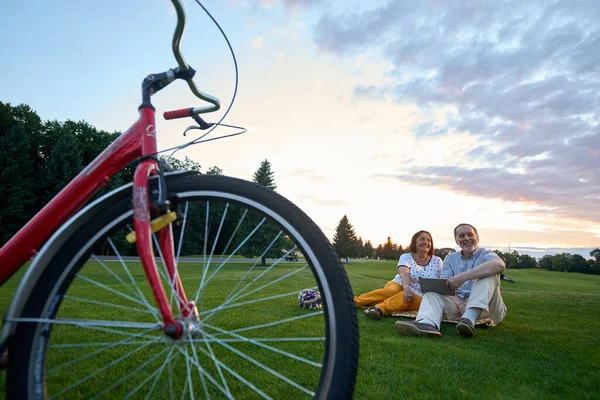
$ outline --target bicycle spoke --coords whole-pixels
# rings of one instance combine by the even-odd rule
[[[323,310],[318,311],[303,315],[285,319],[274,322],[256,325],[250,326],[251,327],[240,328],[233,330],[227,332],[229,333],[237,333],[257,329],[269,327],[291,322],[324,314]],[[220,336],[219,334],[214,336]]]
[[[251,273],[257,265],[261,262],[261,258],[259,256],[253,265],[249,268],[248,269],[244,275],[232,289],[228,294],[224,302],[227,302],[232,296],[235,291],[246,279]]]
[[[242,223],[246,216],[249,210],[245,208],[244,212],[232,234],[231,235],[229,240],[222,253],[227,255],[227,251],[233,240]]]
[[[215,237],[213,241],[213,245],[206,265],[206,270],[207,272],[210,266],[216,245],[220,236],[221,230],[226,217],[229,206],[229,203],[226,203],[226,205],[220,222],[218,230]],[[202,309],[204,297],[203,294],[204,293],[202,290],[200,297],[200,309]],[[208,210],[208,203],[207,205],[207,212]],[[208,238],[205,238],[205,243],[207,239]],[[203,276],[204,278],[204,273]]]
[[[186,357],[186,360],[193,365],[198,369],[198,373],[204,376],[218,389],[224,394],[226,394],[225,390],[199,363],[187,354],[187,348],[185,351],[178,347],[177,348],[184,357]],[[188,380],[191,386],[191,376],[188,370]],[[206,355],[205,350],[199,348],[197,349],[201,351]]]
[[[80,298],[68,295],[65,295],[64,298],[65,299],[93,304],[109,307],[122,309],[130,311],[140,312],[146,314],[148,313],[148,310],[131,307],[124,306],[112,303],[103,302],[95,300]]]
[[[119,363],[134,354],[137,353],[152,344],[153,342],[142,346],[131,352],[124,355],[103,367],[91,374],[86,377],[79,380],[73,384],[57,393],[50,398],[55,398],[67,392],[85,382],[111,367]]]
[[[210,314],[205,317],[209,319],[214,316],[214,314],[222,310],[234,307],[238,307],[241,305],[252,304],[258,302],[270,300],[294,295],[298,293],[298,290],[275,296],[239,303],[230,304],[232,302],[244,298],[265,288],[277,283],[290,277],[297,273],[303,271],[310,266],[307,265],[299,269],[291,272],[279,278],[249,292],[243,295],[233,297],[224,302],[219,306],[213,309]],[[250,286],[254,282],[253,280],[246,288]],[[237,293],[242,293],[244,289]]]
[[[246,279],[258,264],[263,256],[267,253],[281,235],[282,231],[281,230],[275,238],[263,252],[258,258],[256,262],[247,270],[245,274],[238,282],[235,287],[231,290],[223,304],[227,304],[231,302],[231,299],[237,296],[241,292],[251,285],[252,283],[248,284],[240,291],[233,294],[237,289]],[[294,245],[294,250],[296,247]]]
[[[127,299],[143,306],[147,306],[149,313],[153,315],[158,322],[160,321],[157,315],[160,311],[156,308],[151,306],[150,305],[139,300],[131,297],[117,290],[103,284],[85,276],[78,272],[75,276],[87,282],[104,289],[126,299]]]
[[[115,343],[109,343],[103,348],[102,348],[78,358],[54,367],[49,370],[47,374],[52,374],[56,372],[65,367],[70,366],[76,363],[87,359],[95,356],[103,352],[122,345],[132,345],[131,340],[139,337],[149,332],[150,331],[146,331]],[[158,340],[154,339],[156,340],[142,342],[144,344],[149,344],[154,343]]]
[[[136,295],[135,291],[126,283],[110,268],[101,260],[95,255],[90,256],[93,260],[97,262],[110,274],[120,283],[126,288],[128,289],[131,294]]]
[[[292,342],[315,341],[325,341],[327,337],[297,337],[275,338],[254,338],[253,336],[252,340],[259,342]],[[191,340],[184,340],[183,343],[200,343],[211,342],[211,340],[205,339],[193,339]],[[245,342],[245,339],[229,338],[225,338],[223,339],[219,339],[225,342],[232,343]],[[211,325],[205,325],[206,328],[211,328]]]
[[[180,236],[176,258],[176,262],[178,266],[179,260],[183,243],[183,239],[186,225],[187,221],[187,218],[189,203],[187,200],[185,203],[185,208],[183,216],[183,220],[181,229]]]
[[[114,383],[110,386],[106,388],[101,392],[97,394],[94,398],[98,398],[104,394],[110,391],[131,377],[139,372],[143,369],[149,364],[157,358],[168,351],[169,351],[169,348],[166,348],[161,351],[152,357],[147,360],[143,363],[137,368]],[[173,349],[171,347],[171,352]]]
[[[120,262],[123,268],[127,274],[130,280],[137,291],[141,301],[147,306],[149,310],[152,310],[153,308],[149,303],[138,284],[137,284],[125,262],[113,242],[111,238],[108,238],[108,241]],[[161,320],[155,315],[157,322]]]
[[[224,334],[230,334],[244,342],[253,344],[266,349],[288,357],[302,362],[312,366],[322,368],[322,364],[304,358],[296,355],[276,348],[265,344],[261,343],[253,338],[248,338],[222,329],[205,323],[205,326]],[[223,340],[219,339],[220,342],[226,342]]]
[[[242,376],[229,367],[219,360],[215,359],[215,362],[219,364],[220,366],[231,374],[243,383],[249,387],[262,397],[266,399],[271,399],[271,397],[266,394]],[[204,354],[208,356],[207,352],[204,349],[200,348],[198,349],[204,353]]]
[[[203,279],[200,284],[195,294],[194,300],[197,301],[199,294],[205,287],[208,283],[218,272],[237,252],[254,234],[266,220],[264,217],[260,222],[240,244],[236,248],[226,259],[225,261],[221,263],[211,275],[211,276],[204,281],[204,274]]]
[[[305,270],[310,267],[306,264],[305,266],[293,271],[257,288],[253,289],[253,290],[237,297],[233,299],[235,300],[239,300],[249,296],[250,295],[255,293],[284,280],[296,274]],[[296,293],[298,292],[294,292],[292,293]]]
[[[228,386],[225,378],[223,374],[220,366],[215,356],[209,341],[206,341],[205,344],[210,354],[210,358],[213,362],[217,370],[223,384],[223,385],[227,392],[228,397],[231,398],[232,396],[230,390]],[[192,344],[191,346],[193,350],[195,350],[195,346]]]
[[[202,385],[204,390],[205,396],[206,399],[210,398],[210,395],[209,395],[207,386],[203,375],[202,375],[199,370],[199,374],[198,374],[201,379]],[[201,365],[200,364],[196,350],[195,346],[190,346],[192,350],[193,355],[197,365]],[[190,334],[189,336],[188,334],[188,338],[191,338]]]
[[[73,325],[81,327],[100,326],[107,326],[127,328],[132,328],[156,330],[162,329],[162,325],[158,324],[133,322],[115,321],[91,320],[67,319],[30,318],[6,318],[5,320],[7,321],[23,323],[23,322],[30,323],[42,323],[58,325]]]
[[[285,256],[284,256],[271,265],[266,270],[262,272],[256,277],[237,292],[232,295],[235,288],[239,287],[239,283],[230,293],[227,299],[221,305],[226,305],[230,303],[240,296],[243,292],[251,286],[263,276],[271,270],[282,261]],[[275,242],[279,237],[282,233],[281,231],[265,251],[263,254],[264,255]],[[258,263],[260,258],[251,268],[242,279],[244,281],[251,271]]]
[[[47,347],[53,349],[70,348],[76,348],[97,347],[114,345],[114,342],[91,342],[89,343],[84,343],[64,344],[60,344],[50,345]],[[151,343],[147,340],[145,341],[139,341],[123,343],[120,342],[116,345],[126,345],[128,346],[133,345]]]
[[[218,340],[219,339],[205,332],[206,336],[214,338],[217,343],[250,362],[268,372],[274,376],[286,382],[292,386],[305,393],[311,396],[315,396],[315,393],[274,370],[250,356],[238,350],[226,343]]]
[[[284,255],[272,264],[266,269],[263,271],[251,281],[247,284],[234,295],[231,297],[234,299],[238,297],[249,287],[254,283],[260,279],[278,265],[285,257],[285,255]],[[274,239],[276,240],[282,232],[280,232],[278,236]],[[309,266],[307,264],[304,268]]]
[[[204,237],[203,244],[203,268],[201,280],[198,289],[195,293],[193,297],[195,303],[198,304],[198,300],[200,293],[201,287],[202,287],[209,269],[210,267],[210,263],[206,264],[206,248],[208,241],[209,214],[210,207],[208,206],[210,205],[209,201],[206,201],[206,211],[204,227],[205,227]]]
[[[169,398],[170,400],[174,400],[173,383],[173,365],[169,359],[168,368],[168,384]],[[174,358],[176,358],[178,354],[177,352]],[[185,392],[185,389],[182,391]]]
[[[187,348],[185,353],[186,359],[186,363],[187,377],[186,384],[183,389],[181,399],[183,400],[185,397],[185,393],[187,388],[189,388],[190,393],[190,397],[192,400],[194,399],[193,388],[191,377],[190,362],[189,358],[187,356]]]
[[[102,331],[100,332],[114,333],[127,336],[145,338],[154,340],[156,337],[156,335],[144,335],[146,334],[141,335],[138,333],[133,333],[129,331],[125,331],[121,330],[108,328],[100,326],[83,326],[80,328],[85,328],[91,330]],[[156,328],[148,330],[147,332],[154,331],[160,331],[161,329],[157,326]],[[52,348],[52,345],[48,346]]]
[[[149,376],[136,388],[125,397],[125,400],[129,398],[142,387],[151,379],[156,375],[156,378],[152,384],[145,398],[146,399],[150,399],[153,392],[166,366],[169,365],[172,357],[172,355],[175,349],[176,348],[172,347],[169,352],[163,363],[154,373]]]
[[[222,306],[222,305],[210,310],[206,310],[199,313],[201,315],[209,314],[205,318],[209,320],[213,318],[216,313],[222,310],[233,308],[237,308],[241,306],[246,305],[253,304],[261,302],[268,301],[280,298],[284,298],[289,297],[298,293],[298,291],[296,290],[291,292],[257,299],[238,303],[230,304],[226,306]]]
[[[186,225],[188,212],[189,202],[186,201],[185,206],[182,225],[180,235],[177,252],[175,265],[176,265],[175,273],[172,281],[176,281],[180,278],[179,271],[179,265],[180,255],[183,243],[184,234]],[[174,296],[174,292],[170,293],[169,303],[171,304]]]

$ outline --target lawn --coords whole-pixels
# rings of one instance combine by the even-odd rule
[[[571,398],[599,398],[600,391],[600,276],[551,272],[544,270],[509,270],[505,274],[514,279],[516,283],[502,282],[502,294],[509,311],[505,320],[495,328],[477,328],[474,339],[465,339],[457,335],[452,324],[442,324],[442,340],[399,337],[393,328],[396,317],[373,321],[359,314],[361,352],[355,398],[360,399],[391,398],[520,398],[524,399]],[[382,286],[394,273],[394,263],[357,263],[346,266],[355,292],[360,293]]]
[[[436,398],[520,398],[524,399],[569,398],[598,398],[600,391],[600,288],[600,276],[561,273],[542,270],[510,270],[505,274],[514,279],[516,283],[503,282],[502,293],[509,310],[504,322],[495,328],[477,328],[475,339],[465,339],[457,335],[452,324],[442,324],[443,337],[439,340],[400,337],[393,328],[395,318],[372,321],[359,312],[360,342],[361,349],[355,399]],[[394,275],[394,263],[390,262],[353,263],[346,266],[355,293],[367,291],[381,286]],[[298,313],[279,302],[263,303],[252,313],[243,315],[260,320],[260,314]],[[15,276],[0,291],[0,312],[6,310],[19,278]],[[297,371],[296,376],[303,375],[303,369],[298,369],[288,361],[264,354],[264,362],[271,362],[283,371],[292,367]],[[219,277],[215,284],[225,287],[241,266],[232,264]],[[81,288],[88,298],[106,301],[101,293],[90,292],[90,286]],[[186,282],[198,280],[198,273],[181,270]],[[94,359],[95,365],[103,365],[112,359],[109,351],[102,359]],[[85,305],[69,311],[85,315],[89,312]],[[289,397],[289,393],[283,389],[276,392],[275,398]],[[273,334],[280,335],[295,334],[278,328]],[[144,280],[141,271],[132,271],[136,280]],[[316,347],[302,349],[303,354],[318,351]],[[222,327],[234,322],[235,318],[221,321]],[[4,391],[4,372],[1,373],[0,390]],[[110,311],[105,316],[94,314],[97,319],[110,318]],[[279,273],[287,273],[289,266],[284,266]],[[193,267],[192,263],[184,265],[187,270]],[[122,375],[131,370],[122,367]]]

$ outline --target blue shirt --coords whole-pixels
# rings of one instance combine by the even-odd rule
[[[468,258],[463,257],[462,252],[460,251],[448,254],[444,259],[442,271],[440,277],[443,278],[449,278],[474,268],[485,262],[499,258],[499,256],[494,252],[483,248],[479,248]],[[463,300],[470,295],[473,282],[470,279],[457,289],[456,294],[459,297]]]

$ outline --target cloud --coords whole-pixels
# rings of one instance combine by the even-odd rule
[[[298,197],[298,201],[303,201],[307,200],[312,202],[312,203],[316,205],[331,206],[346,206],[349,204],[348,201],[335,199],[324,199],[316,196],[310,195],[302,195]]]
[[[305,179],[313,181],[325,181],[327,180],[327,176],[315,172],[311,170],[303,169],[298,169],[286,174],[286,177],[293,178],[298,178]]]
[[[324,2],[321,0],[282,0],[285,6],[288,10],[294,11],[298,11],[310,8],[318,5]]]
[[[418,105],[426,116],[431,109],[450,107],[454,110],[443,122],[428,120],[414,127],[415,138],[420,139],[466,134],[471,138],[470,150],[460,152],[448,149],[454,161],[451,165],[437,165],[435,161],[417,166],[399,166],[396,173],[383,176],[415,184],[435,186],[463,194],[535,204],[540,215],[573,218],[600,224],[600,30],[600,1],[529,1],[466,2],[431,0],[420,2],[392,2],[363,11],[323,15],[314,28],[314,40],[321,51],[344,57],[375,50],[392,66],[386,81],[392,80],[392,85],[379,86],[367,81],[355,86],[354,95],[357,99],[383,99],[388,97],[397,103]]]
[[[323,4],[323,0],[251,0],[247,2],[247,5],[253,8],[268,9],[273,9],[281,3],[287,10],[292,12],[301,11],[316,6]]]
[[[250,42],[253,48],[260,48],[262,47],[264,42],[264,38],[261,36],[256,36],[252,38],[251,38]]]
[[[378,87],[374,85],[358,85],[354,90],[354,97],[358,99],[374,100],[378,101],[382,101],[386,99],[388,91],[386,88]]]
[[[530,249],[543,248],[538,245],[543,244],[545,249],[556,247],[562,248],[567,244],[572,248],[579,248],[589,243],[599,243],[598,239],[593,233],[577,229],[546,229],[542,231],[492,228],[480,229],[482,237],[481,240],[482,245],[489,247],[506,246],[510,243],[522,243],[521,247]]]
[[[277,0],[259,0],[259,6],[262,8],[271,8],[275,6],[277,4]]]
[[[577,254],[587,259],[591,259],[590,252],[595,249],[591,248],[579,247],[551,247],[547,248],[529,247],[511,247],[510,252],[515,251],[522,255],[525,254],[539,259],[546,255],[551,255],[566,253],[574,255]],[[499,250],[503,252],[509,252],[509,247],[493,247],[494,250]]]
[[[549,165],[536,171],[523,173],[511,172],[502,168],[467,168],[452,166],[442,166],[412,167],[396,174],[384,174],[376,176],[391,178],[416,185],[440,187],[456,193],[487,198],[495,198],[513,202],[530,203],[538,208],[527,212],[532,216],[543,215],[547,217],[575,218],[584,221],[593,221],[597,224],[600,220],[600,192],[593,193],[591,188],[599,185],[597,176],[593,177],[594,181],[584,183],[578,180],[559,181],[560,177],[569,173],[560,170],[561,166]]]

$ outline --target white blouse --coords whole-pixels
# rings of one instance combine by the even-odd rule
[[[397,266],[406,266],[409,270],[409,285],[413,292],[417,293],[418,295],[423,296],[419,282],[419,278],[423,277],[426,278],[439,278],[443,265],[443,261],[434,254],[426,265],[421,265],[417,263],[413,257],[412,253],[405,253],[400,256]],[[397,274],[393,280],[402,285],[401,274]]]

